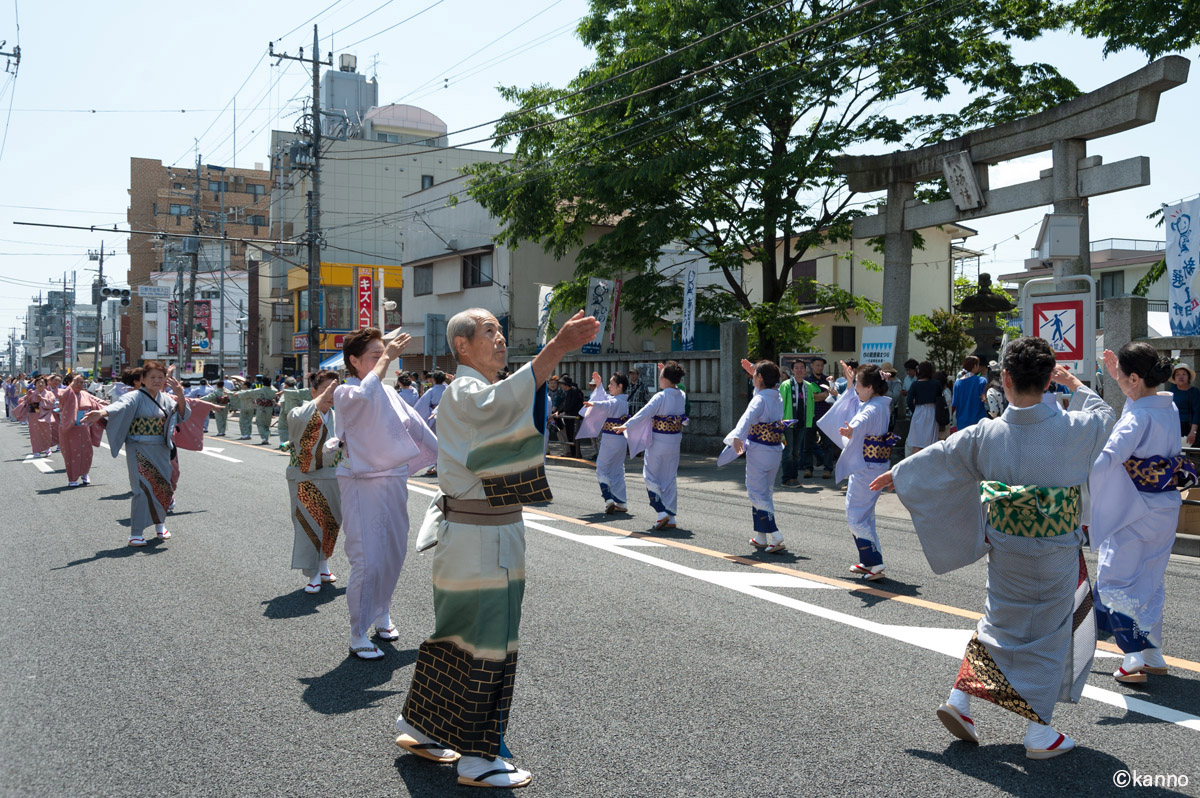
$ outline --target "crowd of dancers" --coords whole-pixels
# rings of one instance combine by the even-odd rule
[[[345,381],[333,370],[311,374],[308,386],[204,386],[191,397],[169,367],[154,360],[124,375],[125,390],[106,401],[90,393],[84,376],[6,380],[6,407],[12,420],[27,423],[34,456],[61,446],[72,487],[90,483],[91,454],[104,432],[114,458],[124,451],[132,496],[129,546],[144,546],[148,527],[163,540],[179,476],[177,448],[201,448],[210,415],[223,436],[230,403],[241,402],[244,438],[254,416],[281,401],[280,437],[290,454],[285,473],[294,535],[291,567],[303,573],[308,594],[337,579],[328,566],[340,534],[350,569],[347,590],[350,655],[366,661],[387,656],[373,641],[400,638],[389,612],[409,544],[408,478],[420,472],[436,474],[439,489],[415,538],[417,551],[433,549],[435,629],[422,644],[397,728],[396,745],[428,761],[456,764],[459,784],[484,787],[523,787],[533,777],[512,764],[504,740],[515,677],[526,562],[522,507],[552,499],[545,472],[547,436],[556,413],[547,387],[561,358],[595,336],[599,323],[579,312],[530,362],[509,375],[504,335],[494,315],[475,308],[452,317],[446,332],[458,365],[452,379],[439,373],[424,395],[415,390],[410,373],[384,384],[410,338],[369,328],[345,337]],[[929,379],[927,364],[916,364],[905,392],[912,410],[910,456],[893,466],[895,374],[886,366],[838,364],[843,388],[830,381],[822,393],[831,400],[815,424],[837,448],[836,480],[846,482],[846,520],[857,553],[849,571],[869,582],[886,578],[874,508],[881,490],[894,489],[909,512],[929,564],[939,575],[987,557],[989,598],[949,695],[936,714],[953,736],[978,743],[970,698],[983,699],[1027,718],[1026,755],[1039,760],[1070,751],[1075,741],[1050,725],[1056,703],[1078,701],[1092,664],[1098,626],[1110,632],[1125,655],[1114,679],[1139,683],[1168,669],[1162,650],[1163,581],[1180,508],[1179,489],[1197,476],[1182,453],[1179,413],[1171,393],[1158,390],[1178,369],[1143,342],[1104,352],[1103,364],[1128,400],[1119,421],[1108,404],[1058,363],[1045,340],[1024,337],[1009,344],[999,365],[1005,410],[939,441],[940,411],[960,397],[918,387]],[[606,513],[629,513],[625,461],[640,454],[654,532],[677,526],[679,446],[688,422],[683,366],[670,360],[657,368],[657,391],[631,408],[629,376],[593,374],[572,438],[597,438],[596,475]],[[718,460],[720,466],[745,456],[752,547],[769,555],[787,550],[772,500],[791,425],[813,423],[815,392],[786,379],[775,362],[745,360],[753,394]],[[1090,543],[1099,563],[1093,590],[1081,549]],[[1072,392],[1069,408],[1043,398],[1052,384]],[[970,412],[987,403],[986,380],[964,400]]]

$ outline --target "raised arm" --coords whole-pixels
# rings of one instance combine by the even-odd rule
[[[600,329],[600,324],[594,317],[588,316],[581,310],[563,325],[552,340],[535,356],[531,363],[536,388],[540,388],[554,371],[565,355],[572,351],[593,340]]]

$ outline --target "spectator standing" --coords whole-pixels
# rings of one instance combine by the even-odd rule
[[[646,383],[640,380],[639,370],[636,368],[631,368],[627,375],[630,381],[628,398],[629,412],[632,415],[637,413],[649,400],[649,391]]]
[[[1173,385],[1171,387],[1172,399],[1179,412],[1181,436],[1186,438],[1186,446],[1194,446],[1200,422],[1200,390],[1193,385],[1195,378],[1195,371],[1189,366],[1181,362],[1176,366],[1172,376]]]
[[[783,408],[783,420],[788,421],[795,420],[795,424],[788,426],[785,432],[787,442],[782,455],[783,487],[798,487],[798,478],[805,447],[805,437],[814,424],[814,388],[806,379],[806,365],[802,359],[797,358],[791,362],[791,377],[780,385],[779,391]]]
[[[986,415],[985,393],[987,389],[987,380],[979,374],[980,362],[978,357],[971,355],[963,360],[963,371],[967,374],[956,381],[953,389],[952,398],[957,429],[962,430],[979,422]]]
[[[563,424],[568,456],[582,457],[576,434],[580,423],[580,416],[585,400],[582,392],[574,383],[573,379],[569,376],[563,376],[560,380],[562,385],[563,399],[559,412]]]
[[[820,462],[823,466],[822,479],[830,479],[834,474],[834,470],[839,456],[840,448],[817,426],[820,420],[832,405],[825,400],[831,395],[830,389],[834,384],[833,378],[824,372],[826,362],[824,358],[818,356],[811,361],[810,366],[811,373],[807,379],[811,387],[814,406],[813,419],[806,434],[804,453],[800,456],[804,459],[805,477],[811,477],[814,464],[819,453]]]

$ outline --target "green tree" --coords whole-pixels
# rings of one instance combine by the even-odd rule
[[[927,347],[927,358],[934,366],[936,370],[944,371],[952,379],[957,372],[963,359],[975,349],[975,340],[966,332],[971,326],[971,320],[961,314],[943,309],[936,309],[928,315],[915,315],[910,318],[910,328],[915,338]]]
[[[621,301],[639,329],[656,328],[680,304],[677,286],[655,266],[664,247],[679,241],[700,252],[725,281],[698,297],[699,316],[727,313],[732,308],[754,326],[760,356],[773,356],[781,349],[780,309],[799,266],[814,251],[849,239],[853,220],[867,211],[834,170],[833,157],[852,149],[929,142],[1034,113],[1076,96],[1077,88],[1046,63],[1018,63],[1010,44],[1073,23],[1056,0],[979,0],[934,6],[922,0],[882,0],[856,5],[846,0],[593,0],[577,32],[596,57],[567,87],[504,87],[500,93],[518,107],[497,125],[497,145],[513,147],[513,161],[472,165],[469,193],[502,223],[498,241],[511,246],[532,240],[560,258],[579,247],[576,276],[627,276]],[[961,86],[970,98],[959,108],[897,120],[888,107],[908,94],[942,102]],[[585,245],[585,234],[599,224],[609,232]],[[561,290],[562,304],[578,287],[567,283]],[[939,186],[922,186],[920,196],[940,194]]]

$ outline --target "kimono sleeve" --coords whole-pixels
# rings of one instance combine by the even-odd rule
[[[403,422],[408,434],[417,448],[418,452],[409,462],[410,474],[435,465],[437,461],[438,445],[436,435],[426,422],[408,404],[401,400],[397,404]]]
[[[1125,469],[1124,464],[1134,452],[1145,436],[1148,419],[1136,413],[1126,413],[1116,424],[1103,449],[1095,461],[1088,482],[1091,511],[1089,519],[1089,539],[1093,551],[1114,532],[1136,521],[1148,513],[1149,509]]]
[[[657,410],[665,401],[665,391],[659,391],[634,415],[625,424],[630,457],[634,457],[648,447],[652,433],[652,419],[657,414]]]
[[[750,428],[757,422],[762,414],[765,401],[757,391],[735,427],[724,439],[725,448],[718,457],[717,466],[723,466],[736,459],[738,455],[733,447],[733,441],[741,440],[744,448],[747,444]]]
[[[73,390],[68,390],[60,399],[60,429],[64,432],[68,431],[76,425],[77,421],[78,398]]]
[[[124,444],[133,420],[133,408],[142,394],[138,391],[129,391],[105,408],[106,412],[106,433],[111,454],[114,458],[118,457]]]
[[[575,437],[581,439],[594,438],[600,434],[605,421],[616,406],[617,400],[608,396],[603,387],[598,386],[592,393],[588,401],[592,403],[592,407],[586,407],[581,411],[583,418]]]
[[[941,574],[973,563],[987,552],[986,531],[979,489],[983,474],[978,461],[985,427],[977,426],[961,431],[944,441],[936,442],[897,464],[891,471],[897,496],[908,510],[926,557],[934,573]]]
[[[863,404],[854,390],[849,389],[839,395],[835,402],[817,423],[818,428],[833,442],[844,450],[848,444],[850,440],[842,436],[840,429],[850,423],[863,408]]]

